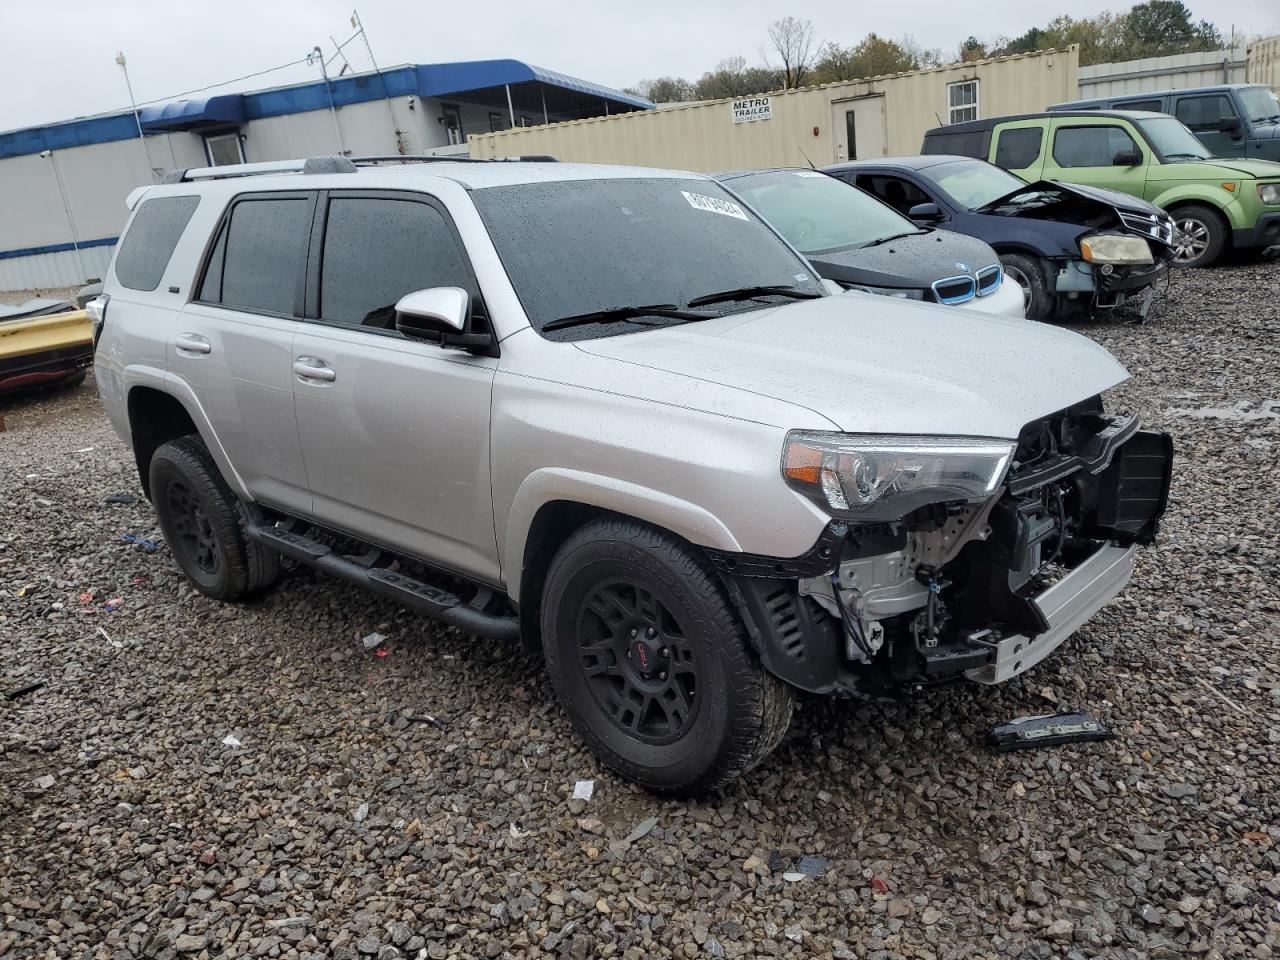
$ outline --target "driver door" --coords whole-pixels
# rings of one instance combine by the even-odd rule
[[[1054,121],[1050,134],[1050,147],[1041,176],[1045,178],[1115,190],[1139,197],[1144,195],[1151,150],[1124,125],[1092,120],[1086,123]],[[1126,158],[1137,162],[1117,162]]]
[[[317,521],[462,573],[496,582],[499,578],[489,475],[490,392],[498,359],[407,339],[395,327],[395,302],[412,291],[439,286],[462,287],[478,310],[478,286],[445,206],[422,194],[380,191],[332,191],[321,197],[321,212],[313,236],[309,308],[293,342],[293,392],[299,435]]]

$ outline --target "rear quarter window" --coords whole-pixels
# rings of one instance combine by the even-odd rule
[[[985,159],[985,136],[983,131],[977,130],[969,132],[947,132],[943,131],[926,135],[921,153],[931,155],[952,154]]]
[[[1025,127],[1001,130],[998,136],[994,163],[1005,169],[1022,169],[1033,165],[1040,157],[1043,132],[1041,127]]]
[[[251,197],[235,201],[222,225],[203,277],[198,298],[202,302],[218,304],[229,308],[283,316],[300,316],[306,262],[315,198],[308,194]]]
[[[135,215],[116,255],[115,272],[117,281],[126,288],[142,291],[154,291],[158,286],[179,240],[200,200],[195,195],[174,197],[161,197],[144,200]]]

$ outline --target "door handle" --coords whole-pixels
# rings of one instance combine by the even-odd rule
[[[175,342],[175,347],[178,352],[186,354],[205,355],[211,353],[212,347],[209,341],[204,337],[197,334],[184,333],[178,336]]]
[[[333,382],[336,378],[336,372],[323,361],[314,357],[303,356],[296,359],[292,368],[295,375],[304,380],[323,382]]]

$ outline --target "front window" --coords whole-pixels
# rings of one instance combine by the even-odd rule
[[[952,124],[979,119],[979,83],[976,79],[947,84],[948,104],[948,124]]]
[[[1238,89],[1238,95],[1250,120],[1255,123],[1269,120],[1274,121],[1280,121],[1280,102],[1270,89],[1261,86]]]
[[[743,197],[798,249],[805,254],[819,254],[860,247],[874,241],[919,231],[915,224],[875,198],[852,186],[815,171],[797,170],[762,173],[734,179],[727,185]]]
[[[1193,160],[1210,158],[1211,154],[1185,125],[1173,117],[1156,118],[1139,120],[1137,124],[1150,145],[1164,160]]]
[[[703,311],[691,301],[739,289],[767,287],[785,291],[773,299],[821,295],[823,288],[808,266],[760,220],[712,180],[676,178],[632,178],[531,183],[475,189],[471,195],[531,324],[541,332],[546,324],[600,312],[650,305]],[[554,338],[611,335],[688,321],[684,318],[645,315],[556,331]],[[770,296],[735,303],[721,300],[704,311],[714,314],[761,307]]]
[[[959,206],[971,210],[984,206],[1024,186],[1025,182],[1012,174],[994,165],[982,161],[972,160],[940,164],[930,168],[926,171],[936,186]]]

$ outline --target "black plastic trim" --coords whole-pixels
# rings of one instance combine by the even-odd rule
[[[803,579],[829,572],[838,564],[841,545],[850,532],[850,524],[840,521],[830,521],[811,549],[794,558],[781,558],[764,555],[707,549],[706,553],[717,570],[724,574],[749,578],[788,579]]]

